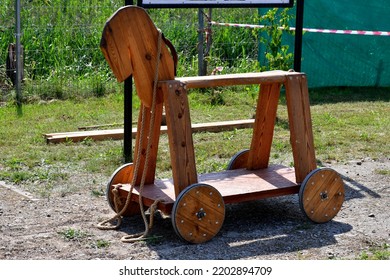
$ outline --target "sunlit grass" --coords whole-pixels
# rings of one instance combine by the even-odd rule
[[[90,139],[76,143],[69,141],[58,144],[47,144],[43,134],[57,132],[76,131],[82,126],[116,123],[120,126],[123,122],[123,94],[117,93],[103,97],[29,104],[23,106],[23,116],[17,116],[15,107],[10,105],[0,108],[0,179],[21,185],[25,183],[35,185],[39,193],[46,195],[55,190],[55,182],[65,182],[76,173],[90,174],[92,178],[97,175],[109,177],[116,168],[123,164],[123,141],[94,141]],[[327,162],[337,162],[342,163],[350,160],[366,158],[379,159],[388,157],[390,133],[390,121],[389,90],[381,91],[381,97],[375,101],[357,100],[353,102],[337,102],[337,98],[344,99],[342,91],[335,95],[332,89],[332,100],[326,100],[323,95],[318,97],[311,93],[312,104],[311,109],[316,157],[320,165]],[[218,133],[202,132],[193,135],[198,173],[203,173],[224,170],[232,156],[240,150],[249,148],[252,136],[252,129],[240,129]],[[224,103],[211,106],[209,101],[211,97],[209,92],[194,91],[190,93],[191,118],[193,123],[229,120],[247,119],[253,117],[256,100],[245,89],[234,88],[221,91]],[[270,161],[278,164],[293,165],[289,136],[287,110],[282,98],[278,110]],[[157,163],[157,178],[168,178],[172,176],[171,171],[167,135],[161,135]],[[137,120],[137,105],[133,111],[133,121]],[[367,90],[371,96],[375,96],[376,90]],[[389,171],[377,171],[385,174]]]

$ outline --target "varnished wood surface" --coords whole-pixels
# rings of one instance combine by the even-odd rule
[[[100,47],[117,80],[121,82],[131,75],[133,75],[137,93],[145,106],[150,107],[152,103],[153,84],[156,70],[156,64],[158,49],[158,30],[144,9],[134,6],[126,6],[119,9],[106,23],[103,32]],[[175,78],[174,67],[174,61],[166,45],[162,42],[161,47],[160,64],[158,74],[158,80],[171,80]]]
[[[161,103],[156,104],[155,109],[155,119],[153,123],[152,118],[152,112],[142,103],[140,109],[137,130],[141,133],[137,133],[136,137],[136,141],[134,149],[134,163],[139,161],[139,165],[138,174],[134,174],[136,181],[136,185],[140,184],[142,180],[143,172],[146,171],[145,180],[145,184],[150,184],[154,182],[156,168],[158,148],[160,134],[160,130],[163,108],[163,104]],[[147,156],[149,157],[147,163]]]
[[[286,79],[290,72],[278,70],[273,71],[259,72],[244,73],[232,74],[216,75],[206,76],[182,77],[177,77],[175,80],[179,81],[185,84],[187,88],[202,88],[222,86],[244,85],[255,84],[285,83]],[[159,82],[161,83],[165,81]]]
[[[248,161],[249,149],[243,149],[235,154],[231,159],[227,167],[227,170],[231,170],[238,169],[247,168],[248,164],[247,166]]]
[[[272,143],[277,110],[279,99],[281,85],[277,83],[267,84],[261,86],[257,104],[255,121],[252,138],[248,159],[247,166],[248,169],[255,169],[266,168],[269,163],[270,154]]]
[[[172,223],[176,233],[183,239],[191,243],[203,243],[212,239],[220,230],[223,224],[225,216],[225,210],[223,198],[215,188],[209,185],[201,184],[196,184],[188,187],[178,196],[172,211]]]
[[[290,139],[294,161],[294,165],[296,172],[296,178],[297,182],[301,183],[309,173],[317,168],[317,162],[316,164],[312,126],[307,81],[306,76],[298,73],[290,73],[285,84],[286,90],[287,109],[289,118]]]
[[[274,71],[194,77],[175,77],[173,59],[165,44],[162,45],[160,58],[158,55],[158,31],[144,9],[132,6],[128,6],[120,9],[109,19],[104,28],[101,44],[101,48],[105,57],[118,80],[122,81],[133,73],[137,92],[143,107],[151,108],[156,62],[160,59],[157,89],[158,116],[156,125],[151,129],[155,132],[153,137],[151,159],[152,163],[147,175],[147,185],[144,186],[142,194],[144,206],[149,206],[159,199],[158,209],[170,215],[175,202],[190,185],[199,182],[216,188],[223,198],[224,203],[234,203],[271,197],[294,194],[301,191],[301,184],[316,167],[308,91],[306,76],[302,73],[283,71]],[[258,101],[253,136],[248,154],[237,159],[235,169],[221,172],[197,175],[192,135],[193,129],[191,124],[189,104],[187,98],[188,89],[217,87],[256,84],[260,85],[260,95]],[[276,116],[280,86],[285,85],[291,143],[294,161],[294,168],[274,165],[268,166]],[[154,180],[155,166],[158,143],[158,136],[161,131],[160,123],[162,110],[165,105],[173,179]],[[324,190],[319,193],[309,188],[304,197],[309,197],[309,205],[303,205],[315,214],[313,219],[317,219],[316,212],[320,217],[328,215],[328,208],[336,209],[340,206],[341,194],[336,200],[327,196],[325,200]],[[328,184],[335,185],[338,191],[340,182],[336,183],[332,175],[319,184],[323,187]],[[130,186],[127,182],[120,190],[120,196],[124,199],[128,194]],[[135,187],[132,196],[133,201],[138,202],[140,187]],[[141,151],[146,150],[147,142],[136,139],[141,145]],[[312,208],[318,204],[323,204],[325,210]],[[143,166],[145,161],[142,152],[140,160]],[[188,198],[186,202],[196,204],[197,202]],[[146,116],[145,122],[150,124],[150,116]],[[316,174],[313,179],[317,185],[318,179]],[[328,207],[329,200],[335,202]],[[144,133],[149,131],[145,128]]]
[[[112,191],[115,185],[121,183],[131,183],[132,179],[133,171],[133,167],[134,167],[132,163],[128,163],[121,166],[116,170],[114,172],[108,182],[106,190],[106,197],[111,209],[117,213],[121,212],[124,207],[126,203],[126,196],[121,196],[115,203],[115,196]],[[133,216],[140,213],[140,208],[138,203],[131,201],[127,207],[127,208],[122,214],[122,216],[126,216],[128,217]]]
[[[198,176],[198,182],[210,185],[216,188],[222,195],[225,203],[233,203],[261,199],[271,197],[294,194],[299,193],[299,186],[295,181],[295,174],[294,169],[279,165],[272,165],[265,169],[251,171],[244,169],[231,170],[215,173],[202,174]],[[170,178],[165,180],[156,180],[154,184],[145,186],[144,187],[142,195],[144,199],[144,204],[150,206],[156,199],[163,200],[159,205],[159,209],[166,213],[171,213],[173,203],[176,199],[173,184]],[[124,185],[121,191],[121,196],[126,196],[131,185]],[[135,187],[133,199],[138,200],[138,194],[139,188]]]
[[[329,168],[324,168],[315,170],[309,174],[302,184],[302,188],[300,192],[300,206],[309,219],[315,222],[320,223],[328,222],[335,217],[341,208],[344,201],[345,194],[344,193],[344,184],[340,175],[335,171]]]
[[[168,135],[172,173],[176,196],[188,186],[197,182],[197,174],[193,141],[189,106],[188,101],[187,91],[183,88],[181,83],[174,81],[163,85],[163,92],[166,114],[166,119],[168,130]]]

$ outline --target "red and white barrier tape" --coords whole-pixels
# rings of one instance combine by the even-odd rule
[[[326,29],[304,28],[303,27],[303,31],[315,33],[323,33],[336,34],[355,35],[359,35],[380,36],[390,36],[390,32],[388,31],[374,31],[352,30],[342,30]],[[266,26],[264,25],[240,24],[226,23],[218,23],[214,21],[209,22],[213,25],[224,26],[234,27],[255,28],[263,28]],[[289,30],[295,30],[295,27],[290,27]],[[278,28],[284,30],[286,28],[280,27]]]

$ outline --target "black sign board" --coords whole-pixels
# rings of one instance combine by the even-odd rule
[[[294,0],[138,0],[138,5],[147,8],[190,8],[215,7],[221,8],[228,7],[292,7],[294,3]]]

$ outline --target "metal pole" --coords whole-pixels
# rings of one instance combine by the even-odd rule
[[[124,136],[123,151],[124,161],[125,163],[132,162],[133,158],[132,157],[132,76],[131,76],[124,81]]]
[[[198,58],[198,76],[202,76],[206,75],[203,62],[204,62],[204,49],[203,45],[204,41],[204,33],[203,35],[204,29],[203,10],[203,8],[199,8],[198,11]]]
[[[21,61],[22,63],[21,54],[21,16],[20,18],[21,7],[20,0],[16,0],[15,5],[16,27],[16,99],[17,111],[20,116],[22,113],[22,101],[21,84],[22,68]]]
[[[297,0],[296,15],[296,25],[295,36],[294,57],[294,70],[298,72],[302,71],[301,70],[302,49],[303,26],[304,6],[304,0]]]
[[[123,149],[124,163],[128,163],[133,161],[132,144],[132,97],[133,93],[132,86],[133,84],[132,79],[132,75],[124,81],[124,136]],[[125,0],[125,5],[133,5],[133,0]]]

